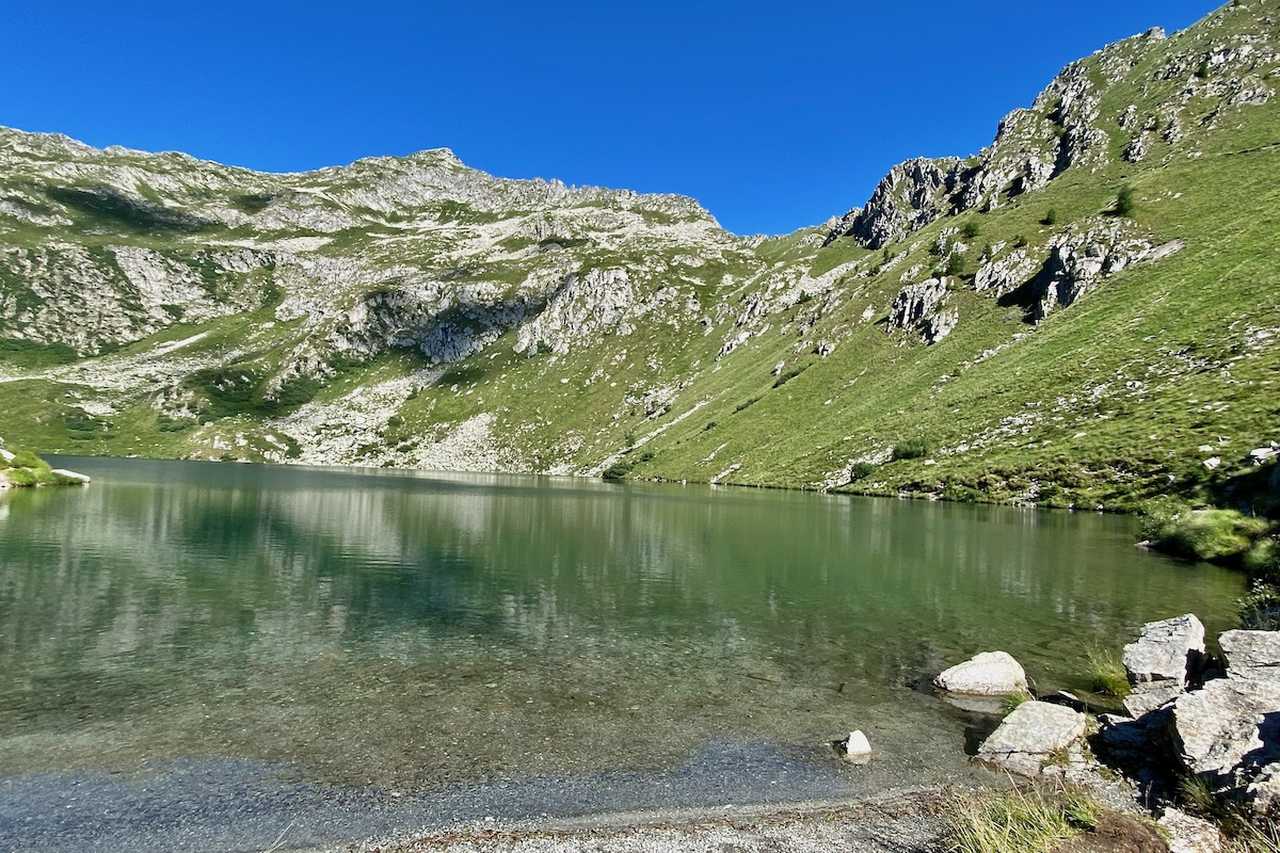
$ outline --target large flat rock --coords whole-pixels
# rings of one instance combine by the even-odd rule
[[[1202,689],[1182,694],[1173,702],[1170,727],[1173,743],[1186,770],[1210,778],[1218,784],[1234,787],[1244,783],[1263,766],[1280,759],[1280,684],[1227,678],[1208,681]]]
[[[1036,701],[1027,701],[1018,706],[983,743],[978,750],[977,758],[988,765],[1027,776],[1037,776],[1053,753],[1066,748],[1084,735],[1086,720],[1085,715],[1064,706]]]
[[[1280,683],[1280,631],[1232,630],[1220,635],[1219,642],[1227,664],[1227,675],[1232,678],[1258,679]]]

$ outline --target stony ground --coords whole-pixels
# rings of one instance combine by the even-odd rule
[[[414,853],[418,851],[448,851],[462,853],[571,853],[582,850],[597,853],[660,853],[667,851],[713,851],[719,853],[814,853],[837,850],[899,853],[940,850],[939,792],[923,791],[886,799],[839,805],[802,805],[770,810],[735,808],[684,814],[607,816],[569,823],[502,827],[475,825],[447,832],[376,841],[343,849],[363,853]]]

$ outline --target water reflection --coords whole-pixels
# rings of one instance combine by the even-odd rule
[[[637,758],[636,747],[672,759],[710,737],[727,735],[803,742],[878,713],[901,761],[921,760],[950,724],[935,700],[907,689],[908,682],[982,648],[1007,648],[1046,686],[1066,685],[1090,644],[1116,646],[1141,621],[1195,608],[1212,628],[1225,624],[1240,582],[1221,570],[1176,564],[1136,550],[1129,520],[1087,515],[767,492],[668,487],[626,488],[583,481],[132,461],[74,460],[98,481],[88,489],[12,493],[0,508],[0,661],[0,744],[21,768],[122,765],[161,755],[212,754],[286,759],[325,772],[420,782],[460,775],[555,770]],[[402,757],[409,740],[434,753],[430,762]]]

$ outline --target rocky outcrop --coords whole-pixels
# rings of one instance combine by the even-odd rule
[[[1027,689],[1027,680],[1025,672],[1017,660],[1004,651],[982,652],[966,661],[946,669],[933,679],[935,686],[945,691],[976,696],[997,696],[1018,693]]]
[[[520,329],[515,347],[516,352],[530,354],[545,351],[566,355],[575,341],[584,341],[603,331],[629,331],[622,324],[623,318],[635,302],[635,294],[626,269],[593,269],[582,275],[570,274],[550,296],[543,311]]]
[[[825,242],[829,243],[841,236],[850,236],[869,248],[876,249],[901,240],[914,231],[954,210],[951,194],[955,192],[962,172],[961,162],[955,158],[930,159],[918,158],[894,166],[880,182],[865,205],[846,214],[828,234]]]
[[[896,295],[891,305],[886,330],[890,332],[903,329],[914,331],[928,344],[936,343],[948,335],[954,328],[959,318],[955,308],[946,308],[944,304],[947,300],[949,279],[941,276],[905,286]]]
[[[1183,249],[1183,241],[1175,240],[1159,245],[1132,233],[1132,227],[1124,220],[1098,218],[1068,230],[1055,238],[1050,245],[1048,258],[1037,275],[1020,289],[1027,291],[1019,299],[1028,309],[1028,318],[1038,324],[1056,310],[1068,307],[1108,277],[1138,263],[1158,261]]]
[[[1031,777],[1038,776],[1044,767],[1053,757],[1083,737],[1086,725],[1085,715],[1064,706],[1031,700],[1021,703],[980,746],[976,756],[980,761],[996,768]]]

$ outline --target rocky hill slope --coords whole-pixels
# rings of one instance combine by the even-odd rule
[[[1280,232],[1280,0],[1243,0],[1169,37],[1157,29],[1112,45],[1063,69],[1031,106],[1005,117],[991,145],[971,158],[914,159],[891,169],[866,204],[827,224],[776,239],[732,236],[692,199],[495,178],[467,167],[445,149],[298,174],[263,174],[170,154],[92,148],[64,137],[0,129],[0,431],[10,442],[66,452],[594,474],[1119,507],[1158,493],[1230,488],[1280,442],[1280,282],[1274,236]]]

